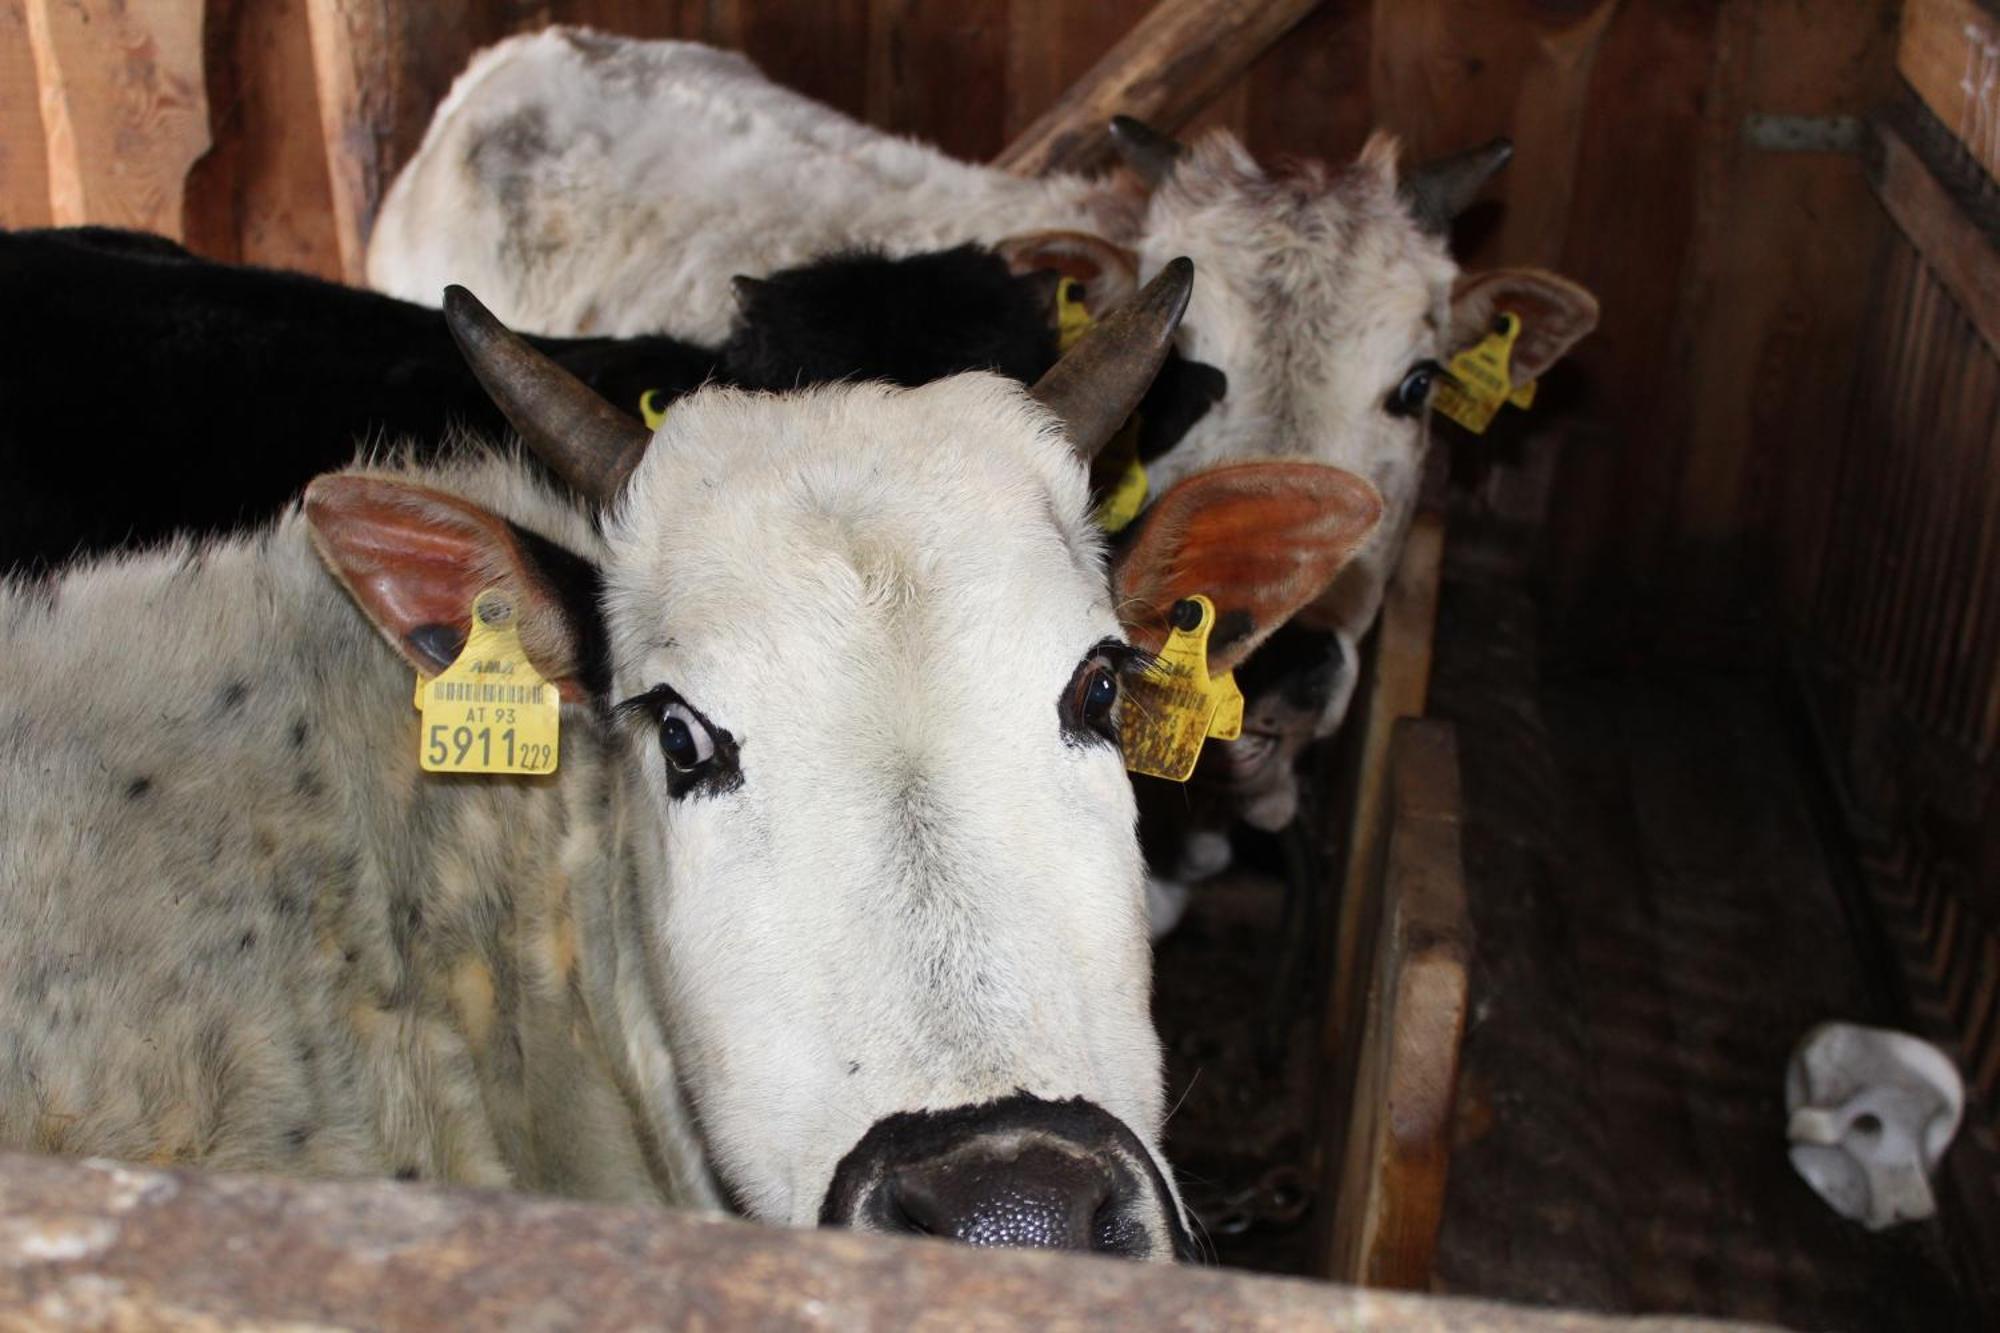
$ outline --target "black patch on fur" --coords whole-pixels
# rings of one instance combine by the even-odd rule
[[[289,1129],[286,1134],[286,1139],[289,1146],[295,1152],[302,1151],[310,1140],[313,1132],[310,1126],[300,1125]]]
[[[247,952],[254,948],[256,937],[254,930],[245,930],[238,939],[238,952]]]
[[[414,1181],[420,1178],[419,1169],[413,1166],[405,1166],[397,1169],[394,1174],[394,1179],[401,1181]]]
[[[235,680],[226,685],[219,695],[219,707],[222,712],[232,712],[242,707],[247,698],[249,691],[248,682],[241,680]]]
[[[722,352],[726,374],[745,387],[781,391],[820,381],[875,378],[910,387],[968,369],[991,370],[1026,383],[1036,380],[1056,360],[1056,339],[1040,283],[1011,273],[1004,259],[975,245],[893,260],[871,251],[838,255],[763,278],[738,281],[739,319]]]
[[[1227,394],[1227,375],[1217,367],[1170,353],[1136,411],[1141,419],[1137,444],[1140,460],[1149,462],[1169,451]]]
[[[152,780],[148,777],[141,776],[130,781],[125,790],[126,799],[133,801],[139,800],[146,796],[152,788]]]
[[[861,1066],[858,1061],[852,1061],[848,1064],[847,1073],[850,1077],[859,1073]]]
[[[295,776],[293,788],[295,794],[309,800],[316,800],[324,795],[324,783],[316,772],[309,770],[302,770]]]
[[[295,750],[301,750],[305,747],[309,732],[309,724],[307,718],[301,717],[294,722],[289,735],[289,743],[291,748]]]

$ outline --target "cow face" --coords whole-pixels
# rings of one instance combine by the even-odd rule
[[[1296,455],[1341,467],[1368,479],[1384,498],[1384,519],[1371,541],[1303,616],[1312,627],[1337,635],[1340,651],[1315,730],[1326,735],[1345,713],[1356,677],[1358,639],[1373,620],[1414,511],[1426,451],[1429,390],[1452,355],[1482,338],[1502,309],[1519,313],[1525,328],[1512,365],[1518,383],[1539,376],[1596,323],[1595,299],[1564,279],[1529,269],[1461,276],[1446,249],[1445,227],[1507,155],[1504,142],[1402,173],[1395,139],[1377,134],[1353,164],[1336,170],[1311,162],[1268,173],[1226,132],[1213,132],[1186,148],[1121,118],[1113,137],[1131,166],[1155,185],[1143,231],[1141,271],[1150,271],[1167,255],[1190,254],[1199,272],[1189,319],[1178,335],[1182,354],[1221,367],[1230,391],[1172,452],[1149,465],[1154,479],[1168,484],[1227,459]]]
[[[1188,1248],[1158,1143],[1163,1107],[1133,797],[1118,750],[1120,670],[1163,637],[1173,599],[1198,588],[1215,596],[1239,656],[1285,619],[1368,534],[1379,506],[1366,484],[1335,469],[1292,463],[1224,469],[1174,490],[1109,578],[1090,511],[1084,455],[1117,426],[1163,355],[1188,284],[1180,264],[1084,341],[1033,390],[981,373],[913,389],[842,385],[788,399],[710,390],[680,401],[655,439],[636,439],[515,339],[448,301],[476,367],[529,440],[580,486],[607,500],[603,566],[589,579],[453,498],[373,478],[322,478],[308,502],[321,550],[390,640],[428,670],[416,617],[434,617],[498,580],[522,607],[523,643],[572,698],[598,706],[634,794],[621,812],[637,873],[616,948],[584,966],[616,969],[621,1007],[661,1014],[712,1165],[752,1216],[1166,1258]],[[577,440],[611,459],[578,459]]]

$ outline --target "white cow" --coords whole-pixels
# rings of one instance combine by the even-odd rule
[[[1033,388],[977,373],[913,389],[843,385],[785,399],[710,388],[679,402],[654,438],[458,295],[446,310],[477,372],[526,440],[603,514],[547,492],[521,462],[350,471],[316,480],[301,510],[261,536],[132,556],[0,592],[0,1146],[319,1175],[382,1174],[696,1206],[729,1201],[755,1217],[1167,1257],[1189,1244],[1158,1144],[1163,1110],[1132,794],[1117,753],[1119,666],[1161,635],[1172,600],[1242,557],[1203,546],[1211,525],[1267,531],[1271,574],[1228,583],[1224,602],[1262,627],[1278,622],[1368,535],[1378,507],[1366,484],[1329,468],[1278,465],[1229,469],[1175,489],[1108,578],[1079,461],[1121,421],[1163,355],[1189,284],[1177,264]],[[456,658],[484,590],[499,590],[536,668],[563,697],[559,770],[543,779],[422,775],[409,668],[434,674]]]

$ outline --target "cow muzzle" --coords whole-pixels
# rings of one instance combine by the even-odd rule
[[[1072,1250],[1155,1260],[1194,1258],[1194,1248],[1171,1192],[1149,1152],[1127,1125],[1083,1098],[1055,1103],[1022,1093],[988,1103],[939,1111],[900,1113],[878,1121],[837,1166],[820,1212],[820,1225],[911,1235],[930,1235],[976,1245]]]

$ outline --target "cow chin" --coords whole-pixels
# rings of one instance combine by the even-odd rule
[[[1021,1092],[1007,1098],[944,1110],[897,1113],[878,1121],[839,1162],[820,1208],[820,1225],[894,1234],[933,1236],[975,1245],[1070,1250],[1158,1261],[1193,1259],[1196,1252],[1172,1191],[1145,1145],[1123,1122],[1085,1098],[1050,1101]]]

